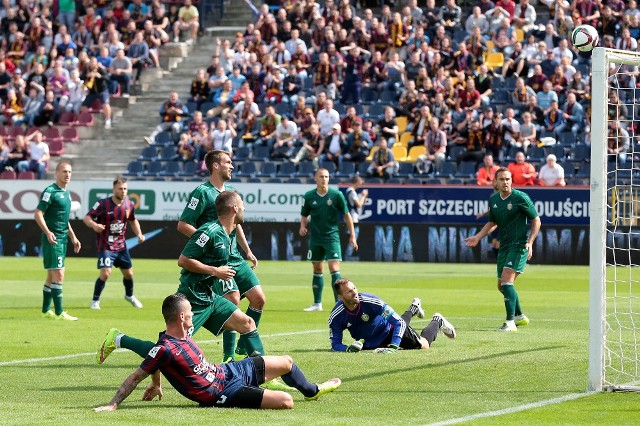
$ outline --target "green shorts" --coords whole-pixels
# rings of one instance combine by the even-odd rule
[[[193,319],[193,328],[192,335],[196,333],[202,326],[215,335],[219,335],[223,330],[224,325],[238,308],[237,306],[225,298],[213,294],[211,303],[203,303],[203,299],[191,300],[191,294],[185,294],[191,292],[182,292],[183,288],[179,288],[178,293],[184,294],[192,305]]]
[[[227,294],[236,291],[238,291],[238,287],[235,282],[234,277],[228,280],[224,280],[216,278],[213,280],[212,287],[213,291],[216,295],[224,297]]]
[[[248,292],[252,289],[261,285],[259,280],[257,276],[249,264],[245,261],[244,261],[236,267],[234,265],[234,270],[237,272],[234,278],[241,297],[242,297]]]
[[[307,260],[314,262],[329,261],[333,260],[340,261],[342,260],[341,254],[341,250],[340,241],[321,244],[310,243],[307,255]]]
[[[515,247],[505,248],[501,247],[498,253],[497,260],[497,273],[498,279],[501,279],[503,268],[509,268],[520,274],[524,271],[525,266],[527,262],[528,250],[523,247]]]
[[[50,244],[43,233],[41,239],[41,244],[44,268],[46,270],[53,270],[64,269],[65,265],[64,264],[66,256],[67,246],[67,236],[62,236],[56,235],[57,239],[57,244],[55,245]]]

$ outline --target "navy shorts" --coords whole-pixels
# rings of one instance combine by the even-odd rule
[[[222,365],[225,373],[225,387],[218,400],[216,406],[257,409],[261,406],[264,390],[258,386],[265,382],[265,364],[262,357],[250,357],[240,361],[227,363]]]
[[[132,268],[132,263],[130,255],[128,249],[123,250],[118,252],[107,251],[103,251],[99,252],[98,256],[97,267],[99,269],[116,267],[124,270]]]
[[[110,97],[108,90],[95,94],[93,93],[87,94],[85,99],[82,104],[82,105],[86,107],[91,107],[95,100],[100,100],[102,104],[109,104],[110,102]]]

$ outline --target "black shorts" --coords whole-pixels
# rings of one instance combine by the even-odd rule
[[[228,378],[230,373],[234,378],[230,383],[228,381],[223,395],[228,395],[224,402],[219,401],[215,406],[226,407],[260,409],[263,398],[264,390],[258,386],[265,382],[265,365],[263,357],[251,357],[238,362],[234,362],[224,365]]]
[[[400,344],[400,348],[405,349],[422,349],[422,344],[419,339],[421,338],[413,328],[407,325],[407,327],[402,337]],[[391,343],[392,335],[393,334],[389,334],[385,340],[381,343],[380,347],[387,347]]]

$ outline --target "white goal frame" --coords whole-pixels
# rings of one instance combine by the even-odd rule
[[[611,386],[606,380],[605,374],[607,350],[605,346],[607,326],[606,321],[606,275],[607,263],[606,259],[607,221],[608,217],[607,204],[607,191],[608,187],[607,176],[607,142],[608,134],[607,113],[609,68],[611,64],[640,66],[640,52],[626,51],[597,47],[592,52],[591,98],[591,160],[590,183],[590,275],[589,298],[589,379],[588,388],[592,391],[613,390],[639,390],[636,383],[623,384]]]

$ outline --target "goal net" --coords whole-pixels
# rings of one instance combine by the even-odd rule
[[[640,78],[637,74],[640,67],[640,53],[600,48],[595,48],[592,55],[591,150],[590,264],[590,308],[589,389],[594,390],[640,390],[640,294],[640,151],[638,143],[640,136]]]

